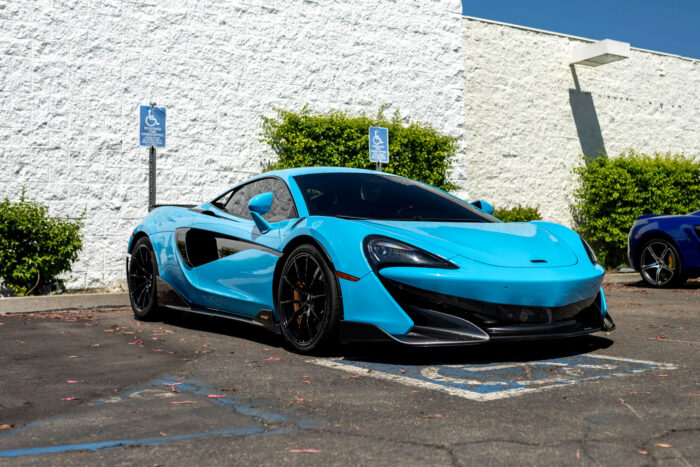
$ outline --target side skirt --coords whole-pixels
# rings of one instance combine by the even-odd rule
[[[275,322],[272,310],[264,309],[260,310],[257,315],[253,317],[232,312],[203,307],[188,303],[168,282],[157,276],[157,294],[158,306],[175,311],[188,312],[215,317],[219,317],[257,326],[278,334],[281,334],[279,324]]]

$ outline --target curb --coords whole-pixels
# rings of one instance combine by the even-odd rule
[[[604,283],[635,283],[641,281],[640,274],[636,272],[634,273],[614,273],[606,274],[604,278]]]
[[[0,315],[5,314],[64,310],[104,308],[109,307],[126,307],[130,306],[129,294],[125,292],[117,293],[75,294],[28,297],[14,297],[0,298]]]

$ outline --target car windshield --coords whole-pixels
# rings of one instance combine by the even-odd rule
[[[358,173],[322,173],[294,176],[295,180],[302,193],[310,215],[350,218],[388,220],[438,221],[467,222],[497,222],[494,218],[482,212],[470,204],[434,188],[409,179],[384,174]]]

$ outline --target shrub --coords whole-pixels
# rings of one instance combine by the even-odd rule
[[[272,118],[263,117],[261,141],[269,144],[278,156],[278,160],[268,165],[265,170],[313,166],[334,166],[373,169],[376,165],[368,160],[368,131],[370,126],[381,126],[389,129],[389,142],[390,162],[382,166],[384,171],[421,181],[445,190],[456,189],[448,180],[448,169],[457,147],[457,139],[439,132],[427,124],[411,123],[405,125],[397,111],[390,120],[385,118],[381,107],[376,117],[372,118],[366,115],[354,116],[338,111],[325,114],[311,112],[305,107],[298,112],[276,109],[277,116]]]
[[[6,199],[0,203],[0,278],[6,287],[18,295],[30,295],[57,281],[56,276],[63,272],[71,270],[71,263],[75,261],[82,248],[82,239],[80,233],[83,223],[81,218],[72,220],[49,216],[47,207],[34,200],[27,199],[23,192],[18,202],[12,202]]]
[[[541,220],[542,218],[537,207],[522,206],[518,204],[519,205],[509,208],[503,208],[495,209],[493,215],[504,222],[526,222],[534,220]]]
[[[629,230],[640,214],[684,214],[700,209],[700,163],[679,155],[657,154],[651,156],[633,151],[629,151],[614,158],[601,157],[591,161],[586,165],[573,169],[579,180],[579,186],[575,192],[575,202],[572,208],[575,227],[586,239],[597,253],[601,263],[610,269],[626,262],[626,243]]]

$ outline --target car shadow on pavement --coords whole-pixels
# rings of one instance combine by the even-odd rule
[[[525,362],[561,358],[583,354],[610,347],[614,341],[604,337],[591,335],[564,339],[556,339],[541,341],[531,341],[488,343],[478,345],[431,348],[405,346],[393,343],[341,343],[316,353],[312,356],[334,359],[359,360],[369,362],[403,364],[482,364],[500,362]],[[212,317],[191,313],[168,313],[162,322],[167,324],[195,331],[207,332],[247,340],[270,347],[289,349],[280,336],[254,325],[218,317]]]
[[[610,347],[614,342],[610,339],[598,336],[584,336],[574,338],[539,341],[528,341],[501,343],[489,343],[471,346],[430,348],[410,347],[401,346],[397,344],[349,345],[341,346],[342,352],[336,357],[341,357],[347,360],[359,360],[377,363],[424,365],[447,364],[485,364],[511,362],[527,362],[569,357],[588,353]]]
[[[207,332],[253,341],[266,346],[279,348],[283,347],[283,341],[279,336],[258,326],[225,318],[200,315],[200,314],[184,312],[168,312],[163,319],[163,323],[195,331]]]
[[[423,347],[410,347],[392,343],[347,343],[335,345],[323,351],[314,354],[315,357],[334,358],[380,363],[409,364],[483,364],[501,362],[525,362],[567,357],[584,354],[609,347],[613,344],[613,340],[599,336],[583,336],[573,338],[538,341],[504,342],[465,346],[429,348]],[[247,340],[270,347],[287,348],[280,336],[253,325],[222,318],[183,312],[181,313],[168,313],[162,322],[167,324],[195,331],[208,332]]]

